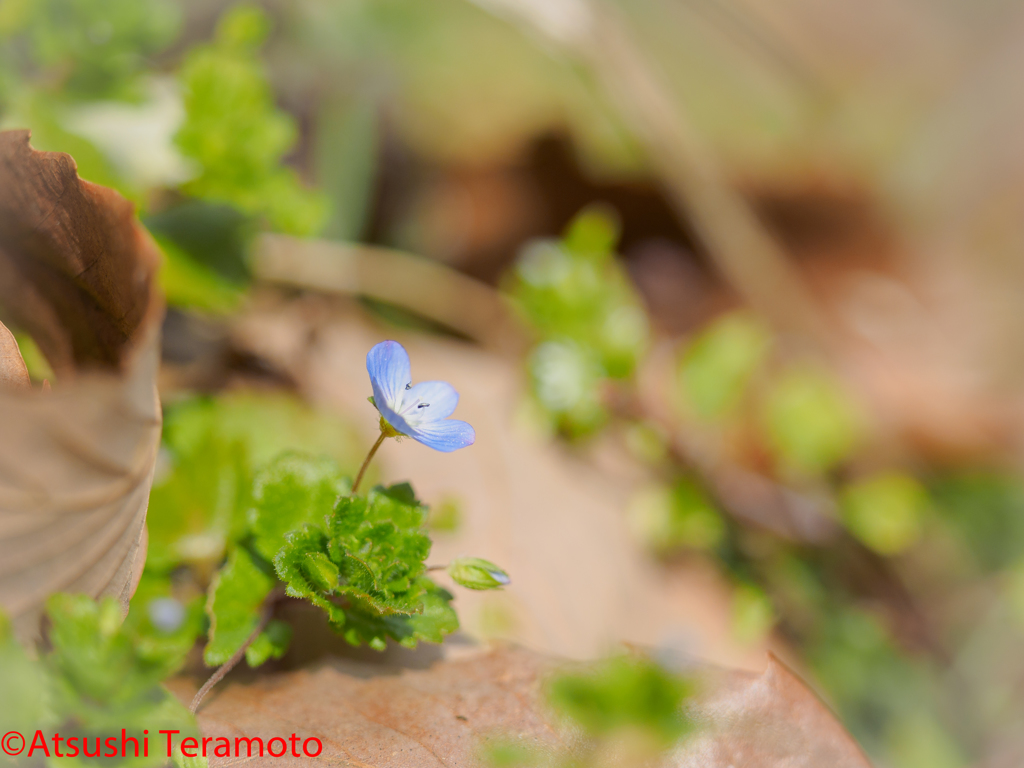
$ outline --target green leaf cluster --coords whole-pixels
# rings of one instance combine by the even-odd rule
[[[200,636],[209,635],[204,657],[210,665],[223,663],[245,642],[259,621],[263,602],[278,583],[271,561],[283,542],[285,534],[312,519],[322,520],[349,484],[332,458],[311,459],[288,453],[268,463],[284,443],[327,454],[351,465],[353,444],[351,429],[343,422],[313,410],[289,396],[238,392],[214,398],[192,398],[169,406],[165,418],[164,441],[170,467],[154,486],[148,516],[150,540],[146,569],[128,617],[153,646],[177,647],[182,658]],[[291,631],[287,626],[272,622],[245,654],[253,667],[285,653]],[[148,612],[174,611],[171,601],[179,602],[186,614],[174,632],[158,631]],[[283,512],[267,513],[279,495],[291,493],[294,503]]]
[[[354,434],[349,425],[339,419],[316,411],[290,396],[237,392],[215,397],[190,398],[166,407],[164,441],[170,468],[154,484],[147,520],[150,536],[147,572],[166,573],[177,566],[210,567],[224,560],[228,546],[247,535],[255,473],[278,453],[282,444],[329,456],[348,467],[357,462]]]
[[[269,20],[257,6],[240,5],[227,12],[219,23],[213,42],[189,50],[179,74],[185,97],[185,120],[176,137],[177,148],[201,165],[202,172],[183,186],[185,192],[200,199],[231,204],[244,212],[265,217],[276,230],[302,235],[312,234],[323,224],[327,209],[323,197],[303,187],[294,171],[282,165],[282,158],[289,152],[298,137],[294,119],[278,108],[258,53],[269,29]]]
[[[364,496],[350,495],[351,483],[335,459],[354,465],[346,427],[287,399],[238,394],[212,399],[199,397],[168,408],[164,441],[173,466],[155,486],[150,506],[151,556],[129,619],[151,647],[184,655],[199,636],[208,635],[203,658],[211,667],[226,662],[247,642],[281,593],[308,600],[326,611],[330,624],[350,642],[383,650],[389,638],[412,648],[420,641],[440,642],[459,627],[450,594],[427,577],[425,562],[432,544],[427,533],[428,509],[417,500],[409,484],[374,489]],[[272,620],[245,651],[248,663],[255,667],[286,652],[292,629]],[[293,451],[270,456],[282,442],[328,452],[319,456]],[[180,616],[171,628],[167,620],[176,610]],[[199,606],[205,591],[205,622]]]
[[[307,598],[327,612],[331,625],[354,645],[365,643],[376,649],[383,649],[389,637],[410,648],[420,641],[440,642],[459,625],[450,603],[452,596],[425,576],[425,561],[432,545],[425,531],[427,508],[420,504],[407,484],[372,489],[366,496],[342,496],[320,526],[311,523],[287,536],[286,544],[274,558],[275,567],[290,596]]]
[[[339,497],[349,491],[349,483],[333,460],[325,457],[316,458],[290,452],[281,455],[256,475],[252,485],[251,499],[242,533],[237,544],[229,550],[228,559],[211,583],[208,609],[211,625],[203,660],[212,666],[224,663],[242,646],[260,622],[265,602],[277,584],[277,579],[271,562],[285,543],[287,534],[315,521],[321,522],[329,515]],[[256,641],[257,648],[247,655],[247,660],[253,667],[273,656],[280,656],[286,648],[288,638],[279,630],[273,632],[267,628]]]
[[[4,3],[0,19],[0,37],[7,65],[23,79],[29,79],[65,96],[78,99],[129,98],[137,95],[137,77],[152,65],[150,57],[170,45],[177,37],[181,24],[181,8],[170,0],[13,0]]]
[[[55,594],[48,600],[49,646],[39,658],[31,659],[12,636],[6,619],[0,616],[0,679],[4,683],[0,706],[0,719],[7,728],[30,734],[40,728],[47,736],[58,731],[62,738],[108,736],[123,730],[141,744],[144,730],[176,729],[187,735],[196,735],[197,729],[190,713],[161,684],[180,661],[174,654],[162,653],[150,646],[131,622],[123,622],[119,603],[111,597],[96,602],[83,595]],[[104,764],[142,768],[162,765],[166,760],[156,749],[147,758],[140,749],[139,756],[103,760]],[[100,764],[80,753],[78,757],[64,758],[64,762],[82,765]]]
[[[616,260],[614,251],[618,236],[616,220],[602,208],[586,209],[572,222],[561,241],[540,241],[526,247],[507,282],[507,289],[529,324],[537,331],[537,343],[530,356],[529,368],[534,395],[555,426],[570,436],[591,433],[607,420],[601,389],[609,379],[629,379],[646,349],[649,336],[647,316],[628,277]]]

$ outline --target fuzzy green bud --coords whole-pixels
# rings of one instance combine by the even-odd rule
[[[323,552],[307,552],[302,562],[302,570],[313,586],[322,592],[331,593],[338,587],[340,575],[339,569]]]
[[[455,559],[448,567],[448,573],[455,582],[466,588],[479,590],[496,589],[507,585],[511,582],[508,574],[496,565],[486,560],[478,558],[467,557]]]

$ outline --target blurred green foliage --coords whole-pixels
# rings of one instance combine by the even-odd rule
[[[0,12],[0,35],[4,40],[4,63],[16,71],[7,75],[22,83],[27,81],[67,99],[130,98],[139,96],[137,78],[153,65],[151,57],[171,44],[177,36],[181,25],[181,10],[179,4],[168,0],[6,0]]]
[[[700,418],[716,420],[735,414],[756,371],[766,359],[772,345],[772,337],[761,321],[748,313],[740,312],[726,315],[710,324],[690,343],[680,361],[679,372],[680,383],[686,402]]]
[[[863,610],[833,607],[834,614],[821,623],[821,632],[809,649],[808,657],[816,675],[833,698],[843,721],[871,754],[900,753],[900,766],[926,768],[928,758],[938,753],[945,755],[941,765],[964,765],[955,757],[958,749],[955,733],[942,734],[943,699],[938,667],[925,657],[911,655],[900,649],[877,617]],[[920,740],[922,731],[941,736],[939,740]]]
[[[33,381],[40,382],[44,380],[54,381],[54,373],[49,363],[32,337],[22,332],[15,332],[15,338],[29,374]]]
[[[841,497],[841,505],[844,521],[852,533],[869,547],[880,554],[893,555],[905,551],[920,538],[929,504],[927,492],[920,482],[908,475],[894,472],[887,472],[870,478],[862,480],[843,489]]]
[[[733,634],[740,643],[748,644],[763,641],[773,628],[775,621],[775,612],[769,597],[761,587],[752,583],[742,583],[735,588],[732,598],[732,626]]]
[[[457,497],[447,496],[432,506],[427,521],[427,525],[430,530],[443,533],[456,533],[461,529],[463,518],[462,504]]]
[[[530,357],[529,368],[533,393],[554,424],[567,435],[577,437],[593,432],[608,418],[603,389],[607,381],[629,379],[646,350],[649,335],[648,320],[639,299],[621,265],[616,262],[614,250],[618,238],[617,221],[605,208],[586,209],[571,223],[561,241],[544,241],[531,244],[520,255],[506,288],[537,335],[537,342]]]
[[[630,509],[630,521],[633,532],[650,547],[657,552],[668,553],[684,548],[713,551],[726,539],[726,527],[724,519],[696,480],[688,476],[681,476],[670,485],[659,485],[641,491],[633,500]]]
[[[684,704],[694,690],[693,683],[669,672],[654,662],[642,657],[616,656],[604,661],[594,669],[579,673],[563,673],[550,680],[547,686],[547,701],[557,713],[578,726],[590,739],[610,739],[628,734],[637,733],[647,738],[660,749],[668,748],[691,730],[692,725],[685,713]]]
[[[865,421],[839,383],[825,372],[815,367],[799,366],[785,371],[772,381],[765,396],[763,422],[767,440],[783,472],[807,477],[821,475],[851,456],[862,437]]]
[[[972,470],[965,468],[935,478],[929,487],[932,502],[938,516],[950,526],[958,541],[962,542],[975,568],[985,574],[1012,566],[1024,556],[1024,483],[1019,477],[1004,471],[985,469]]]
[[[5,684],[0,702],[0,717],[6,729],[18,727],[29,742],[37,728],[49,737],[50,765],[56,757],[52,734],[59,732],[67,755],[67,738],[78,738],[78,756],[57,761],[61,764],[126,766],[139,768],[162,766],[167,760],[157,748],[136,757],[130,743],[126,757],[92,759],[84,756],[83,739],[89,738],[91,750],[97,739],[124,732],[141,746],[145,731],[154,734],[161,729],[177,729],[185,736],[199,734],[191,714],[160,683],[181,664],[178,651],[150,645],[131,623],[122,621],[121,605],[112,597],[96,602],[82,595],[55,594],[48,600],[49,646],[37,659],[30,659],[11,635],[6,618],[0,617],[0,679]],[[39,753],[30,756],[25,752],[26,764],[41,764]]]
[[[149,568],[144,574],[132,598],[129,612],[125,622],[125,629],[135,637],[139,653],[144,658],[162,658],[171,671],[177,671],[185,663],[198,638],[207,632],[208,621],[204,611],[205,596],[196,590],[182,589],[176,584],[172,574],[155,572]]]
[[[573,69],[464,0],[277,3],[273,21],[254,4],[228,9],[210,37],[207,21],[183,27],[181,16],[195,9],[169,0],[6,0],[0,3],[0,101],[5,127],[31,127],[36,148],[71,152],[83,177],[119,189],[137,203],[165,253],[161,281],[172,305],[223,314],[238,308],[249,280],[246,252],[260,228],[353,239],[366,231],[378,169],[382,113],[406,145],[430,161],[507,158],[522,137],[568,125],[585,167],[636,171],[645,162],[617,117]],[[891,470],[845,485],[846,469],[860,458],[869,424],[829,373],[779,355],[780,344],[754,314],[725,314],[695,334],[678,361],[676,381],[686,428],[708,431],[713,457],[746,465],[788,494],[812,489],[838,501],[840,520],[899,580],[905,578],[936,628],[935,647],[966,636],[1001,671],[1013,661],[990,649],[1018,648],[1024,621],[1024,483],[1005,469],[930,468],[927,483]],[[291,548],[282,563],[293,591],[307,590],[354,639],[410,638],[409,628],[336,606],[346,557],[331,549],[325,518],[334,507],[299,483],[275,500],[254,501],[252,480],[286,446],[336,460],[326,474],[337,480],[361,459],[346,424],[306,408],[290,397],[236,394],[175,403],[166,410],[165,459],[149,508],[150,558],[127,620],[112,636],[110,616],[73,602],[57,606],[62,669],[75,672],[69,702],[88,688],[89,658],[122,667],[133,685],[181,665],[196,642],[212,632],[206,597],[220,629],[213,631],[209,660],[223,659],[255,625],[263,599],[279,580],[272,562],[286,541]],[[999,713],[1000,686],[965,673],[961,656],[954,675],[936,665],[934,647],[908,649],[872,580],[850,566],[841,546],[792,544],[725,518],[711,488],[671,453],[672,433],[639,417],[623,429],[632,455],[649,466],[655,479],[630,510],[634,530],[660,555],[686,548],[713,554],[738,585],[732,604],[736,634],[753,641],[775,625],[805,656],[832,703],[872,754],[902,768],[962,765]],[[616,255],[617,223],[606,210],[585,210],[560,241],[535,243],[523,252],[506,286],[537,335],[528,365],[532,392],[547,422],[571,438],[592,435],[612,421],[611,401],[628,390],[650,342],[647,316]],[[709,68],[698,28],[683,32],[694,45],[680,46],[676,27],[665,26],[661,44],[702,65],[678,68],[681,82],[702,78],[688,98],[697,123],[719,122],[745,161],[758,155],[735,103],[722,100],[722,61]],[[0,720],[15,723],[43,718],[50,667],[28,661],[0,625],[0,677],[15,697],[0,696]],[[278,104],[301,105],[313,139],[299,153],[325,192],[307,190],[285,162],[297,148],[297,122]],[[131,136],[139,135],[146,155],[175,154],[175,172],[143,183],[126,162]],[[160,124],[125,123],[117,134],[111,104],[155,116],[153,82],[176,82]],[[280,656],[288,645],[289,626],[272,621],[246,655],[252,666]],[[379,546],[393,544],[392,533],[418,542],[420,506],[404,500],[405,525],[371,536]],[[427,589],[436,621],[416,630],[441,636],[453,623],[444,594]],[[371,568],[361,587],[373,599],[392,600],[405,593]],[[18,337],[34,379],[53,377],[35,348]],[[457,524],[457,506],[443,503],[427,521],[437,531]],[[975,594],[1006,601],[992,625],[978,619],[989,603]],[[583,697],[604,708],[607,686],[589,682]],[[108,123],[85,130],[93,106],[108,110]],[[404,220],[382,236],[399,240],[417,228]],[[916,570],[929,556],[939,563],[934,572]]]
[[[358,462],[355,434],[350,426],[336,417],[316,411],[289,395],[236,392],[213,398],[192,398],[165,407],[164,440],[170,467],[156,482],[151,496],[148,523],[150,535],[147,571],[165,572],[182,563],[211,564],[223,558],[228,542],[241,539],[247,526],[247,515],[252,503],[251,490],[256,468],[265,464],[285,446],[333,457],[349,468]]]
[[[171,48],[178,38],[186,8],[172,0],[8,0],[0,6],[0,109],[6,127],[29,127],[36,149],[71,153],[83,178],[117,189],[142,208],[147,223],[154,228],[165,257],[160,281],[172,305],[222,314],[235,308],[248,281],[246,255],[251,234],[261,226],[303,236],[317,232],[327,217],[326,197],[304,185],[284,160],[299,139],[294,117],[278,108],[260,54],[271,20],[258,5],[239,5],[225,11],[210,42],[194,40],[180,52]]]
[[[187,252],[168,239],[156,237],[162,254],[162,263],[159,275],[159,284],[168,303],[173,306],[200,310],[214,314],[227,314],[238,307],[242,298],[242,290],[240,286],[226,280],[211,269],[196,260]]]
[[[278,109],[257,52],[270,27],[265,13],[256,6],[240,5],[227,12],[221,20],[212,43],[191,49],[185,58],[179,75],[184,93],[185,119],[174,140],[185,155],[199,163],[203,171],[183,185],[184,192],[205,200],[230,203],[245,213],[264,215],[275,229],[295,234],[312,234],[322,225],[326,212],[324,199],[303,187],[294,171],[283,166],[280,161],[296,141],[297,131],[293,117]]]
[[[10,621],[4,612],[0,610],[0,679],[4,684],[4,695],[0,697],[0,719],[6,730],[16,730],[24,734],[43,724],[49,718],[45,670],[31,660],[23,647],[15,639]],[[0,765],[6,759],[0,757]]]

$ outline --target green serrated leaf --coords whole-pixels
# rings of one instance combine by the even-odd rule
[[[259,566],[249,551],[242,546],[233,548],[224,567],[219,571],[211,585],[207,611],[210,618],[210,631],[209,640],[204,651],[204,662],[209,666],[217,666],[224,663],[241,647],[259,624],[262,605],[276,583],[274,576]]]
[[[379,614],[412,614],[421,611],[423,588],[416,580],[425,570],[424,562],[430,552],[431,542],[423,531],[427,510],[416,501],[411,489],[405,484],[387,489],[373,489],[367,497],[344,497],[340,500],[331,524],[329,552],[333,561],[339,564],[342,578],[338,592],[349,596]]]
[[[285,535],[306,525],[323,526],[334,508],[339,496],[348,493],[350,486],[348,479],[343,477],[336,463],[327,457],[316,458],[297,453],[288,452],[280,456],[258,475],[253,485],[253,507],[250,511],[249,520],[256,550],[269,561],[273,560],[285,542]]]
[[[293,632],[291,625],[281,621],[273,620],[268,623],[267,627],[246,650],[246,660],[249,667],[258,667],[270,659],[280,659],[288,649]]]
[[[412,488],[405,483],[385,488],[375,488],[366,496],[342,496],[338,501],[326,532],[311,523],[288,534],[273,563],[290,596],[307,599],[327,612],[332,626],[354,645],[365,643],[381,651],[389,637],[409,647],[422,640],[438,642],[458,627],[458,619],[449,604],[451,596],[423,575],[431,543],[424,531],[427,510],[416,498]]]
[[[372,606],[361,600],[354,600],[346,610],[346,624],[344,635],[346,641],[353,645],[367,644],[377,650],[384,650],[387,638],[392,638],[405,647],[414,648],[421,641],[441,643],[446,635],[450,634],[459,628],[458,617],[450,603],[453,598],[451,594],[424,576],[416,582],[415,587],[422,590],[421,607],[419,613],[382,615]]]
[[[323,531],[313,525],[308,525],[287,535],[285,544],[278,552],[273,562],[278,576],[286,585],[286,594],[292,597],[307,599],[327,612],[330,623],[337,629],[345,624],[345,614],[341,607],[330,600],[321,585],[314,584],[309,575],[309,565],[311,556],[320,562],[320,556],[337,569],[335,565],[326,557],[328,543],[327,538]]]
[[[310,582],[320,591],[330,593],[337,589],[339,585],[340,573],[338,566],[332,562],[324,552],[308,552],[305,556],[302,566],[305,573]]]

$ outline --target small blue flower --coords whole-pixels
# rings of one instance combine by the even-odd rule
[[[366,362],[374,395],[373,402],[382,417],[396,432],[410,437],[438,451],[449,452],[474,444],[475,432],[468,423],[448,418],[454,411],[460,397],[452,385],[442,381],[423,382],[412,386],[409,356],[401,344],[394,341],[384,341],[373,347],[368,354]]]

